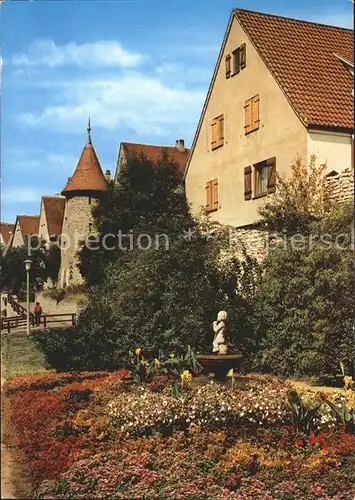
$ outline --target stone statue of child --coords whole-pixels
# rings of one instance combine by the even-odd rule
[[[227,316],[227,311],[220,311],[217,316],[217,321],[213,321],[213,330],[215,334],[213,342],[213,353],[217,354],[226,354],[227,352],[226,324]]]

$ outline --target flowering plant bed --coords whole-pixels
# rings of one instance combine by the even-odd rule
[[[331,404],[312,392],[304,391],[300,396],[306,417],[308,408],[315,409],[310,433],[303,432],[289,401],[290,385],[275,377],[252,374],[238,376],[244,383],[233,386],[210,382],[201,386],[191,386],[189,370],[182,371],[182,390],[175,398],[171,390],[172,378],[166,374],[156,374],[144,384],[131,378],[125,369],[111,374],[88,373],[86,378],[69,374],[47,374],[45,383],[38,377],[39,389],[31,376],[26,390],[25,380],[9,381],[6,399],[11,411],[13,427],[19,436],[19,444],[33,479],[34,495],[39,498],[61,498],[174,499],[303,500],[353,500],[355,492],[353,481],[355,474],[355,438],[333,409],[346,407],[352,416],[352,383],[348,377],[346,391],[329,396]]]

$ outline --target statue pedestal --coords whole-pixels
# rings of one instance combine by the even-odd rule
[[[243,358],[243,354],[228,354],[220,355],[198,355],[197,358],[202,367],[203,374],[207,375],[210,373],[214,373],[217,380],[224,381],[226,380],[226,376],[229,370],[232,368],[236,371],[240,371]]]

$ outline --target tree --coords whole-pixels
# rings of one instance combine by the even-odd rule
[[[229,312],[230,340],[232,345],[241,346],[249,328],[249,313],[245,282],[249,268],[244,266],[232,255],[228,255],[228,228],[214,223],[197,221],[192,218],[181,186],[181,181],[170,163],[160,163],[155,166],[144,159],[138,159],[128,164],[120,176],[120,183],[99,206],[96,213],[102,237],[109,232],[136,230],[135,244],[141,231],[151,236],[153,240],[156,234],[168,235],[168,249],[164,244],[144,250],[135,245],[132,251],[102,251],[87,259],[87,278],[90,284],[88,306],[80,316],[77,328],[65,331],[52,330],[50,334],[37,332],[35,337],[52,366],[61,369],[112,369],[126,365],[129,350],[138,348],[161,348],[165,350],[185,350],[188,344],[196,350],[209,351],[213,339],[211,324],[220,309],[225,309]],[[93,261],[99,272],[97,284],[93,285]],[[81,254],[88,256],[88,249]]]
[[[260,208],[261,221],[267,227],[269,231],[281,233],[285,232],[289,237],[296,233],[308,234],[312,223],[324,214],[324,207],[325,175],[326,164],[317,165],[316,158],[313,154],[310,158],[308,165],[304,163],[300,157],[297,157],[291,165],[292,176],[288,179],[284,176],[277,174],[277,182],[275,194],[267,200],[266,204]]]
[[[118,248],[118,239],[106,235],[123,235],[122,242],[122,247],[132,244],[133,248],[137,246],[137,238],[144,233],[150,235],[154,241],[158,234],[167,234],[171,239],[185,230],[195,225],[189,213],[181,175],[175,164],[163,157],[156,165],[143,156],[128,159],[122,167],[117,179],[117,183],[110,186],[108,191],[94,211],[95,224],[99,233],[99,250],[91,250],[96,245],[85,245],[80,252],[80,271],[88,285],[98,284],[102,280],[106,264],[121,259],[125,260],[130,257],[132,252]],[[116,246],[112,249],[105,249],[103,243],[106,239],[107,245]]]
[[[289,238],[285,245],[281,244],[271,252],[266,263],[263,279],[255,305],[255,336],[258,340],[258,353],[255,359],[255,368],[287,375],[317,375],[334,375],[339,372],[339,363],[343,362],[348,373],[352,372],[355,349],[353,338],[353,327],[355,315],[355,277],[354,252],[351,246],[352,204],[337,205],[321,219],[309,225],[310,238],[306,239],[304,248],[293,245],[293,239]]]
[[[29,258],[32,262],[30,274],[30,286],[32,290],[40,290],[51,272],[47,260],[47,253],[44,240],[40,242],[37,238],[33,237],[30,256],[27,241],[23,246],[7,248],[5,252],[2,247],[0,259],[1,266],[0,287],[3,291],[6,289],[19,296],[24,297],[26,293],[26,274],[24,261]]]

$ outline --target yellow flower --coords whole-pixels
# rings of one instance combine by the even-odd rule
[[[141,362],[142,365],[147,366],[149,365],[149,362],[142,357]]]
[[[345,393],[346,401],[347,405],[350,410],[355,410],[355,391],[348,389]]]
[[[137,348],[135,351],[136,356],[140,356],[141,350],[141,348]]]
[[[344,380],[345,387],[347,387],[351,388],[354,384],[353,380],[351,376],[345,376],[343,380]]]
[[[190,372],[188,371],[190,370],[186,370],[182,372],[180,376],[181,376],[182,381],[184,381],[189,382],[192,378],[192,376]]]
[[[234,371],[232,367],[228,372],[227,375],[227,377],[233,377],[234,373]]]
[[[155,366],[158,368],[160,367],[160,363],[159,359],[155,358],[154,361]]]
[[[175,356],[175,354],[174,353],[170,353],[169,356],[170,358],[174,358]]]

